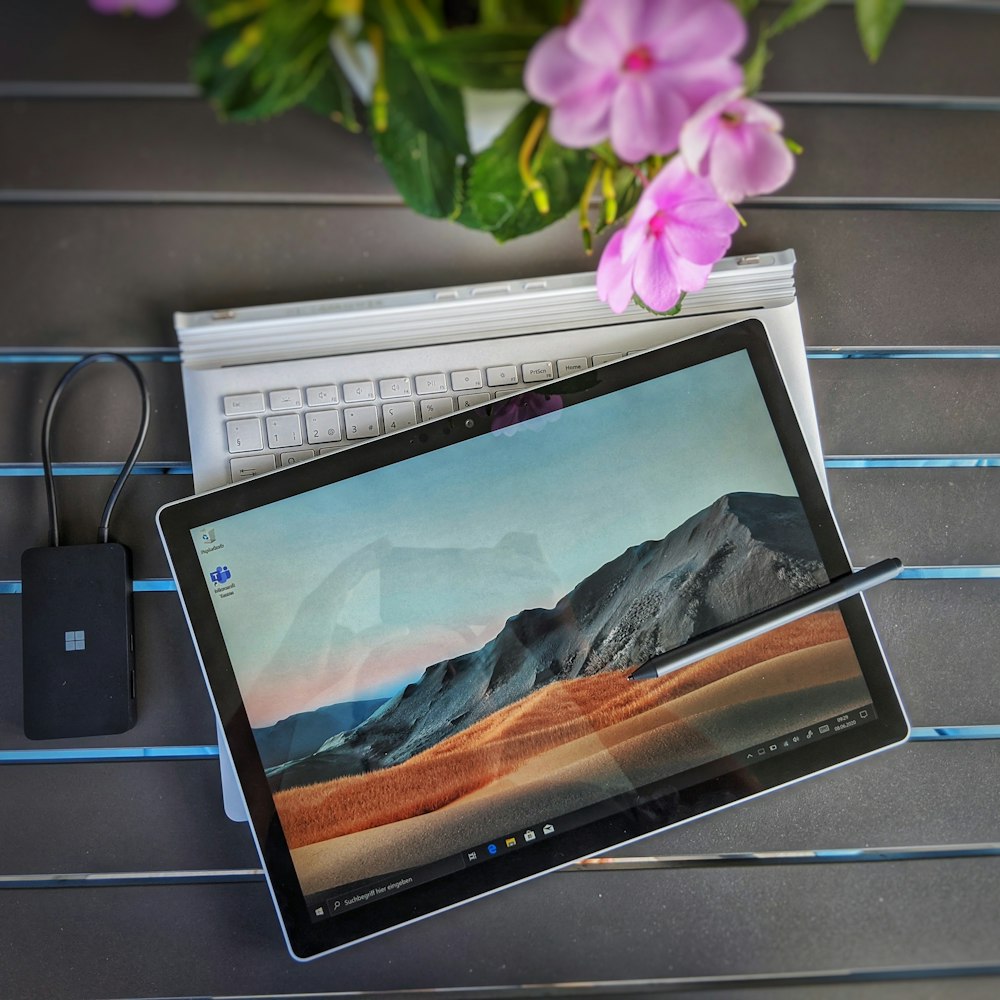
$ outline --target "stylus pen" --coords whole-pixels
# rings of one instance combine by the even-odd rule
[[[683,646],[651,659],[629,675],[629,679],[635,681],[661,677],[671,672],[830,606],[896,577],[902,571],[903,563],[897,558],[890,558],[836,579],[825,585],[745,620],[726,627],[709,636],[689,642]]]

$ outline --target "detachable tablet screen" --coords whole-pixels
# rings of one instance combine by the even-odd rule
[[[900,739],[906,731],[862,604],[857,598],[658,679],[630,682],[629,670],[691,639],[781,603],[850,570],[759,325],[745,326],[621,362],[427,426],[420,437],[389,439],[238,488],[200,499],[200,523],[187,522],[187,561],[197,559],[198,586],[179,573],[189,609],[225,722],[285,923],[299,955],[326,950]]]

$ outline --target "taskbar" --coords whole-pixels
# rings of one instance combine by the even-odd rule
[[[745,748],[736,756],[746,764],[769,758],[833,736],[862,724],[874,721],[876,714],[873,704],[868,704],[795,730],[753,746]]]

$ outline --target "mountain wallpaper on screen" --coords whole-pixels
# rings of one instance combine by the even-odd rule
[[[398,765],[555,681],[627,670],[714,628],[742,619],[828,581],[807,519],[799,498],[759,493],[727,493],[662,538],[634,545],[584,579],[551,609],[529,608],[510,617],[497,636],[478,649],[428,666],[421,676],[349,729],[331,728],[316,750],[267,768],[273,790],[285,790]],[[302,716],[327,713],[330,723],[343,714],[326,708]],[[308,727],[315,735],[324,723],[318,718]]]

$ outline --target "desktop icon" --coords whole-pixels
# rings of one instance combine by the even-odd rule
[[[209,544],[216,542],[216,534],[214,529],[208,529],[203,531],[201,537],[202,542]]]
[[[213,583],[219,584],[223,584],[231,578],[232,574],[228,566],[218,566],[215,570],[211,571],[210,576]]]
[[[525,842],[530,842],[536,839],[536,835],[534,831],[529,829],[525,831],[524,836]]]
[[[542,829],[543,835],[549,835],[555,832],[555,827],[551,824],[545,824]]]
[[[492,843],[488,845],[487,850],[490,855],[495,855],[498,849],[496,845]]]
[[[316,917],[321,917],[325,915],[325,910],[323,906],[318,906],[314,912]]]
[[[467,855],[468,861],[477,861],[477,851],[470,851]]]
[[[516,847],[517,841],[515,836],[506,837],[505,844],[507,848],[511,848]]]

